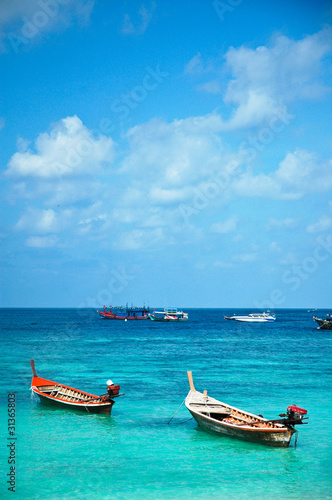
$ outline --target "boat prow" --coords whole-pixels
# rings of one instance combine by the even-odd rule
[[[292,436],[296,431],[293,425],[304,424],[303,419],[307,411],[294,405],[288,406],[286,418],[274,420],[269,420],[259,415],[253,414],[222,402],[207,395],[207,390],[202,393],[195,390],[192,376],[192,372],[187,372],[189,381],[190,389],[185,401],[185,405],[200,427],[206,431],[243,440],[255,442],[274,447],[288,447],[290,443]]]

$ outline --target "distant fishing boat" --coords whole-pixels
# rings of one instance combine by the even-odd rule
[[[106,413],[110,414],[114,403],[114,398],[122,395],[119,394],[120,386],[118,385],[114,385],[110,379],[107,383],[107,393],[101,396],[97,396],[62,384],[38,377],[35,370],[34,360],[30,360],[33,375],[31,386],[33,393],[37,394],[43,403],[64,407],[68,409],[76,409],[85,411],[89,413]]]
[[[294,405],[287,407],[287,414],[280,414],[281,419],[269,420],[260,415],[256,415],[229,405],[207,395],[207,390],[202,393],[195,390],[191,371],[187,372],[190,389],[185,401],[185,405],[196,421],[201,428],[207,431],[221,435],[259,443],[274,447],[288,447],[294,433],[297,432],[293,425],[304,424],[303,419],[306,418],[307,411]]]
[[[247,315],[234,315],[230,317],[225,316],[223,317],[227,320],[233,320],[243,322],[273,322],[277,319],[276,318],[274,313],[271,314],[269,310],[267,312],[259,313],[251,313]]]
[[[327,316],[325,319],[321,319],[314,316],[313,317],[313,318],[318,324],[319,325],[317,329],[323,329],[332,330],[332,318],[328,313]]]
[[[148,316],[150,311],[149,307],[142,307],[128,306],[128,303],[126,306],[122,306],[116,307],[110,306],[108,310],[105,305],[102,311],[97,311],[101,318],[105,319],[116,320],[146,320],[150,317]]]
[[[179,311],[175,308],[164,308],[164,310],[162,311],[153,311],[153,314],[149,314],[149,318],[153,321],[170,322],[188,321],[188,313],[182,312],[184,311]]]

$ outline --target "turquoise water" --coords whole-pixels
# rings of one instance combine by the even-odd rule
[[[173,323],[102,321],[93,310],[45,309],[1,309],[0,314],[2,328],[1,349],[2,467],[1,498],[15,498],[15,494],[7,490],[6,475],[9,470],[7,441],[7,393],[16,394],[15,467],[16,498],[25,499],[198,499],[323,499],[332,498],[331,453],[332,376],[331,349],[332,331],[319,331],[307,310],[279,310],[275,324],[247,324],[225,321],[222,314],[236,312],[229,310],[189,310],[189,322],[178,324]],[[171,422],[167,424],[188,393],[187,370],[192,370],[196,388],[228,403],[269,418],[275,418],[293,403],[308,409],[309,425],[299,426],[297,446],[286,449],[273,448],[216,436],[200,430],[183,404]],[[126,395],[116,400],[111,416],[84,414],[44,406],[30,397],[31,372],[29,362],[33,357],[38,375],[96,394],[103,394],[109,377]],[[317,312],[324,316],[329,311]]]

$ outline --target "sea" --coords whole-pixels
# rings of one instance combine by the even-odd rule
[[[186,309],[190,320],[180,323],[164,323],[148,321],[113,321],[101,319],[94,309],[0,309],[1,331],[1,499],[120,499],[124,500],[283,499],[332,499],[332,397],[332,331],[318,330],[312,314],[323,317],[330,311],[299,309],[275,310],[275,323],[241,323],[225,320],[222,314],[247,313],[254,311],[222,309]],[[226,403],[271,419],[286,411],[288,405],[295,404],[307,410],[307,425],[298,426],[297,443],[293,436],[290,448],[275,448],[207,433],[198,427],[183,403],[189,390],[187,370],[192,371],[196,389]],[[105,393],[107,379],[119,385],[124,396],[117,398],[111,416],[77,412],[43,405],[30,390],[32,376],[29,360],[34,358],[37,375],[98,395]]]

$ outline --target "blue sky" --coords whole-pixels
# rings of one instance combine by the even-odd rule
[[[332,13],[331,2],[229,0],[168,2],[164,1],[40,0],[2,0],[0,8],[0,54],[1,62],[0,97],[1,226],[1,305],[5,307],[95,307],[125,303],[194,307],[242,307],[266,309],[285,307],[330,307],[332,248],[332,198],[331,83]]]

